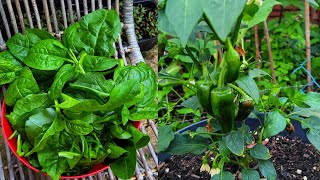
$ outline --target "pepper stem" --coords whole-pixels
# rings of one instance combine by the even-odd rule
[[[207,79],[208,75],[207,63],[205,62],[203,62],[202,65],[202,73],[204,78]]]
[[[224,87],[224,82],[225,76],[227,69],[225,64],[224,64],[220,67],[222,67],[221,73],[220,73],[218,81],[218,88],[220,88]]]
[[[249,97],[242,89],[234,85],[235,84],[228,83],[227,86],[228,86],[235,90],[243,97]]]

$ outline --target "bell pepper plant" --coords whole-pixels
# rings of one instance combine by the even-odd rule
[[[178,134],[174,134],[171,125],[159,126],[159,151],[170,154],[177,155],[191,153],[198,155],[203,154],[203,162],[201,170],[210,173],[213,179],[235,179],[232,173],[224,170],[225,164],[232,164],[239,167],[242,179],[260,179],[259,169],[262,176],[268,179],[277,179],[276,171],[270,160],[271,156],[269,150],[265,145],[264,140],[281,132],[291,125],[291,121],[300,121],[303,128],[307,130],[308,140],[320,151],[320,108],[320,94],[312,92],[302,93],[291,90],[281,91],[276,85],[269,93],[261,94],[255,80],[260,76],[269,76],[266,72],[256,69],[248,69],[248,61],[245,56],[244,37],[246,31],[255,25],[266,20],[274,5],[281,4],[275,0],[261,1],[253,0],[249,1],[245,0],[232,1],[226,0],[186,1],[180,0],[161,1],[159,13],[159,29],[170,38],[167,42],[175,40],[179,46],[175,50],[176,56],[169,55],[174,51],[169,51],[165,56],[170,56],[183,62],[192,61],[193,67],[191,72],[193,76],[185,80],[178,79],[168,73],[159,74],[159,82],[166,80],[167,84],[158,85],[162,87],[174,84],[193,90],[197,101],[193,101],[193,107],[198,107],[206,112],[207,123],[206,128],[202,127],[193,132]],[[260,123],[259,129],[253,130],[245,123],[248,115],[257,119]],[[209,156],[213,156],[213,160],[209,160]],[[257,167],[251,166],[258,163]],[[264,121],[260,119],[262,114]],[[255,132],[259,136],[254,136]]]

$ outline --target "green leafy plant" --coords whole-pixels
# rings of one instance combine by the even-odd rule
[[[303,71],[298,71],[293,74],[294,70],[300,66],[305,60],[305,41],[304,37],[305,35],[304,28],[302,23],[304,20],[301,12],[297,11],[298,12],[285,12],[279,23],[279,19],[273,19],[268,22],[272,51],[272,55],[274,62],[275,74],[277,78],[277,83],[279,87],[284,87],[288,86],[301,87],[306,84],[307,84],[306,79],[307,74]],[[318,49],[319,30],[319,25],[313,25],[311,29],[311,51],[312,73],[316,79],[320,79],[317,73],[318,62],[317,60],[319,56]],[[259,32],[261,52],[261,69],[271,75],[270,65],[268,60],[268,49],[263,31],[263,27],[261,27]],[[255,38],[253,33],[247,33],[245,39],[245,45],[247,53],[246,56],[251,57],[255,57],[255,48],[254,41],[250,40]],[[273,85],[268,78],[262,78],[258,83],[259,88],[264,89],[272,89]],[[256,63],[252,63],[251,67],[255,67]]]
[[[320,102],[318,93],[312,93],[302,94],[295,91],[286,91],[284,95],[279,95],[280,89],[276,88],[269,93],[265,93],[262,97],[255,81],[259,77],[270,76],[267,72],[257,69],[247,70],[250,65],[242,54],[243,50],[239,46],[243,47],[243,39],[247,31],[255,25],[266,20],[274,5],[279,4],[276,0],[263,1],[231,1],[227,0],[221,1],[216,0],[200,1],[168,0],[162,2],[159,14],[159,29],[169,35],[176,38],[162,41],[168,44],[173,41],[177,41],[167,55],[177,59],[191,61],[193,66],[191,77],[185,80],[177,77],[171,73],[169,64],[165,69],[165,73],[159,75],[159,86],[163,81],[171,85],[181,85],[195,91],[198,102],[207,113],[207,126],[198,128],[195,132],[188,132],[180,134],[174,134],[172,125],[163,126],[159,127],[159,151],[178,155],[188,153],[192,153],[197,155],[204,154],[201,170],[210,172],[212,180],[217,179],[235,179],[231,172],[224,170],[225,164],[232,164],[239,168],[242,179],[260,179],[259,170],[262,175],[268,179],[276,179],[277,174],[273,165],[269,160],[271,156],[268,149],[265,145],[264,139],[269,138],[279,133],[291,125],[291,120],[298,120],[308,132],[308,139],[320,150],[318,138],[320,131],[319,125],[320,119],[318,106]],[[245,120],[250,113],[260,121],[260,127],[251,133],[249,126],[245,125]],[[264,121],[260,120],[257,115],[260,111],[264,116]],[[213,156],[213,160],[209,161],[209,155]],[[256,131],[259,137],[253,136]],[[180,59],[181,54],[187,56]],[[258,168],[254,167],[253,164],[258,164]],[[197,73],[193,73],[195,68]]]
[[[128,179],[133,175],[136,167],[136,150],[146,145],[151,139],[133,126],[133,121],[139,121],[144,119],[157,117],[157,105],[155,101],[155,94],[157,89],[156,76],[152,68],[144,63],[140,63],[136,66],[124,66],[122,60],[117,60],[112,58],[115,52],[113,44],[117,39],[121,31],[119,16],[115,10],[98,10],[83,17],[81,21],[75,23],[66,29],[61,43],[47,32],[36,29],[30,29],[22,34],[18,33],[7,41],[9,50],[0,53],[0,85],[8,84],[8,88],[4,95],[7,108],[7,117],[15,132],[11,137],[17,137],[17,152],[19,156],[26,156],[33,166],[48,174],[52,179],[57,180],[63,175],[77,175],[88,172],[91,168],[99,163],[109,164],[116,176],[123,179]]]

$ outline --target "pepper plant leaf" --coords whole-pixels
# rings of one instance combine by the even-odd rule
[[[258,11],[248,23],[248,29],[252,27],[257,24],[262,23],[260,22],[266,21],[267,18],[271,12],[273,8],[273,6],[281,4],[281,3],[275,0],[266,0],[268,1],[263,1],[262,5],[260,6]]]
[[[158,129],[159,139],[158,143],[158,147],[160,152],[165,151],[169,146],[171,142],[174,138],[174,133],[172,129],[172,126],[168,125],[163,125],[165,126],[159,126]]]
[[[277,176],[276,170],[275,169],[272,163],[268,160],[258,160],[259,168],[260,171],[262,175],[268,179],[268,180],[270,179],[271,180],[275,180]]]
[[[266,120],[265,121],[264,126],[263,137],[266,138],[273,136],[279,133],[285,129],[286,125],[286,119],[278,110],[274,110],[274,111],[269,112]]]
[[[259,90],[257,85],[255,81],[251,78],[247,76],[245,76],[236,80],[237,85],[246,92],[249,96],[253,98],[253,99],[258,105],[260,96],[259,94]]]
[[[305,119],[300,121],[303,129],[308,129],[307,133],[306,134],[309,141],[320,151],[320,118],[316,116],[311,116]]]
[[[168,19],[168,21],[172,26],[176,33],[178,37],[181,41],[183,46],[185,46],[195,26],[196,26],[203,14],[202,6],[201,5],[201,1],[197,0],[168,0],[166,5],[165,14]]]
[[[253,169],[242,169],[241,174],[242,180],[247,180],[260,179],[260,177],[258,171],[257,171]]]
[[[199,136],[196,136],[192,138],[189,134],[175,134],[175,137],[173,141],[171,141],[171,142],[165,153],[176,155],[180,155],[188,153],[191,153],[197,155],[201,154],[206,149],[208,145],[207,143],[207,139]]]
[[[206,17],[208,20],[211,27],[215,32],[221,41],[225,42],[225,41],[227,37],[231,32],[238,18],[241,14],[246,4],[247,0],[236,0],[238,1],[230,0],[204,0],[206,1],[202,1],[203,5],[203,9]],[[198,0],[196,2],[199,4]],[[188,15],[187,18],[189,18]]]

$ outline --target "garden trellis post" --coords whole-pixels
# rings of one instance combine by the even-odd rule
[[[306,50],[307,68],[308,71],[311,75],[311,63],[310,59],[311,55],[310,46],[310,11],[309,4],[308,0],[305,0],[305,26]],[[311,77],[308,73],[307,77],[308,87],[308,91],[312,91],[312,84]]]
[[[266,21],[264,21],[264,31],[266,38],[268,49],[269,60],[270,62],[270,67],[272,75],[272,80],[273,84],[276,84],[276,77],[275,73],[273,60],[272,55],[272,51],[271,46],[269,33],[268,26]]]

